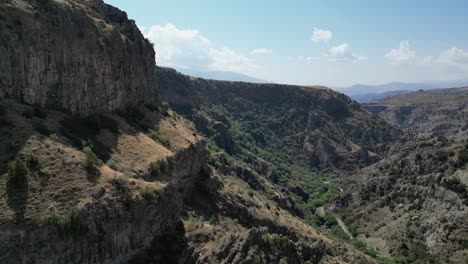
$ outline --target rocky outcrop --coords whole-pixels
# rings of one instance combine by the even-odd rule
[[[257,228],[253,228],[240,235],[226,237],[219,245],[214,254],[221,260],[221,263],[231,263],[235,264],[250,263],[295,263],[300,264],[307,260],[313,263],[318,263],[325,256],[325,244],[322,240],[312,241],[306,241],[302,240],[294,241],[290,239],[286,236],[282,236],[277,234],[269,234],[265,229]]]
[[[142,35],[133,21],[128,19],[126,13],[106,4],[101,0],[87,0],[83,1],[73,0],[60,1],[52,0],[8,0],[0,2],[0,97],[9,97],[16,98],[26,103],[43,106],[48,108],[82,114],[111,111],[116,109],[156,102],[155,72],[155,55],[152,45]]]
[[[208,175],[204,173],[206,164],[206,153],[204,144],[200,142],[168,158],[169,167],[165,173],[170,180],[166,186],[151,197],[143,196],[128,183],[130,187],[119,184],[117,193],[109,193],[104,196],[104,191],[97,193],[91,201],[85,203],[80,207],[76,217],[66,226],[51,224],[49,219],[35,225],[23,225],[11,222],[0,225],[0,263],[9,263],[126,263],[133,257],[152,245],[156,239],[176,229],[180,221],[184,200],[191,192],[198,182],[206,181]]]

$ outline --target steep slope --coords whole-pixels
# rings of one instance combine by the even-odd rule
[[[364,105],[366,109],[380,117],[392,125],[399,127],[410,133],[429,133],[451,137],[462,137],[468,133],[468,88],[455,88],[451,89],[440,89],[428,91],[420,91],[407,94],[388,97],[378,102]]]
[[[168,68],[158,68],[158,81],[162,98],[176,110],[193,120],[200,131],[213,138],[217,145],[230,153],[243,153],[248,160],[253,154],[267,160],[267,157],[258,152],[273,151],[281,154],[282,158],[294,164],[304,167],[332,171],[351,171],[379,160],[390,142],[396,138],[399,132],[373,116],[356,103],[345,96],[323,87],[305,87],[271,84],[256,84],[236,82],[211,81],[188,77]]]
[[[346,222],[353,227],[354,233],[369,244],[373,244],[385,255],[391,255],[410,263],[466,263],[468,228],[468,154],[468,139],[466,114],[468,101],[466,88],[457,88],[415,92],[406,95],[387,98],[380,103],[365,105],[366,108],[406,131],[407,135],[394,145],[383,160],[360,171],[343,182],[349,189],[345,199],[337,201],[335,211],[340,213]]]
[[[56,0],[8,0],[0,2],[0,96],[17,98],[25,103],[78,113],[103,112],[156,101],[154,67],[155,54],[152,46],[142,35],[133,21],[127,19],[126,13],[106,4],[101,0],[87,0],[83,1],[71,0],[60,1]]]

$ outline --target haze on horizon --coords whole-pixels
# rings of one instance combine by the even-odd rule
[[[115,0],[105,1],[124,10],[135,20],[146,37],[155,43],[158,65],[193,71],[229,71],[279,83],[310,85],[345,86],[356,84],[379,84],[391,82],[420,82],[436,80],[468,80],[468,34],[466,34],[468,1],[374,1],[368,0],[352,1],[295,1],[293,5],[285,1],[213,1],[161,1],[141,0],[137,1]]]

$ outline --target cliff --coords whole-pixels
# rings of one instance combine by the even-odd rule
[[[84,1],[70,0],[42,0],[38,1],[26,0],[8,0],[0,2],[0,97],[9,97],[18,99],[28,104],[38,105],[49,108],[83,114],[94,112],[105,112],[136,105],[150,104],[156,101],[155,71],[155,54],[151,44],[142,35],[133,21],[128,19],[126,13],[106,4],[101,0],[88,0]]]

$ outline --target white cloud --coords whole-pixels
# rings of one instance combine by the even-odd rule
[[[157,25],[151,26],[147,32],[143,32],[146,37],[155,44],[156,56],[157,64],[166,66],[193,69],[199,71],[230,71],[239,72],[247,74],[255,74],[259,67],[248,58],[226,47],[217,47],[207,38],[201,34],[198,30],[188,29],[180,29],[170,23],[163,26]]]
[[[464,71],[468,71],[468,51],[466,51],[462,49],[454,47],[451,48],[444,51],[438,56],[437,61],[439,63],[451,66],[453,66],[460,69]]]
[[[383,56],[393,64],[401,64],[409,61],[415,58],[417,53],[413,50],[411,50],[410,46],[408,41],[401,41],[398,49],[393,49]]]
[[[249,53],[253,55],[261,54],[265,54],[272,53],[272,50],[271,49],[263,48],[256,48],[258,49],[254,49]]]
[[[355,54],[347,43],[344,43],[338,46],[334,47],[332,47],[328,52],[328,56],[332,61],[343,62],[354,61],[366,59],[366,58],[357,54]]]
[[[312,41],[316,43],[321,42],[329,42],[332,38],[332,33],[331,31],[322,29],[314,28],[312,35]]]

